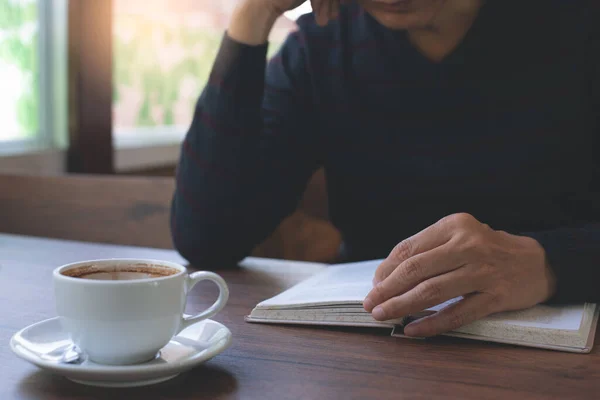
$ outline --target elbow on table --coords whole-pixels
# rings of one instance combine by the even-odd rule
[[[178,253],[190,263],[193,267],[204,269],[220,269],[233,267],[246,257],[231,249],[226,240],[215,240],[217,235],[211,233],[209,229],[198,227],[190,227],[191,229],[183,229],[172,232],[172,238],[173,244]]]

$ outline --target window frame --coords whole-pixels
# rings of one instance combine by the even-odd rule
[[[58,174],[66,172],[83,173],[105,173],[124,172],[175,164],[179,158],[181,143],[187,131],[187,126],[169,126],[134,129],[145,133],[138,135],[113,135],[112,101],[113,79],[113,0],[37,0],[40,18],[39,34],[40,90],[40,130],[35,138],[6,141],[0,144],[0,171],[15,170],[43,174]],[[292,12],[287,16],[293,19],[302,13]],[[298,11],[310,11],[301,7]]]

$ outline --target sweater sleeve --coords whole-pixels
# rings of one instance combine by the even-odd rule
[[[587,207],[589,216],[588,221],[577,226],[560,228],[555,230],[530,233],[526,235],[536,239],[545,250],[548,263],[554,271],[557,278],[557,292],[550,302],[557,303],[589,302],[600,303],[600,222],[598,218],[600,214],[600,25],[596,22],[600,16],[600,7],[594,2],[589,23],[591,27],[588,44],[587,71],[589,78],[589,93],[595,112],[596,130],[594,140],[594,171],[592,171],[592,200]]]
[[[547,259],[557,278],[557,291],[549,303],[577,303],[581,302],[600,303],[600,224],[590,224],[585,226],[575,227],[567,227],[549,231],[535,232],[526,234],[539,242],[545,250]]]
[[[314,115],[307,90],[310,84],[299,33],[292,33],[276,56],[266,65],[267,45],[253,46],[241,44],[225,35],[207,84],[198,101],[191,126],[183,143],[181,155],[177,170],[177,186],[172,203],[171,230],[175,247],[189,262],[198,267],[212,267],[234,264],[250,254],[253,248],[269,235],[285,217],[295,210],[308,181],[320,164],[317,126],[313,123]]]

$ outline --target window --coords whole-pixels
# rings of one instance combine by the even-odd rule
[[[3,123],[3,128],[0,132],[0,141],[7,141],[22,140],[33,137],[39,129],[39,93],[38,78],[39,66],[38,62],[39,36],[38,7],[35,0],[14,1],[10,0],[0,0],[0,77],[0,119]]]
[[[66,81],[66,47],[65,40],[66,0],[0,0],[0,120],[2,124],[0,131],[0,152],[4,153],[34,149],[47,148],[60,143],[66,138],[66,86],[60,88]]]
[[[229,18],[238,0],[114,0],[113,21],[114,68],[113,129],[116,147],[173,143],[180,142],[192,119],[194,105],[206,82]],[[271,35],[270,55],[274,53],[290,31],[296,28],[291,18],[282,17],[277,23]]]

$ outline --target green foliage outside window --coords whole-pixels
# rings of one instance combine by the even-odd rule
[[[113,103],[118,115],[127,114],[126,128],[178,125],[188,125],[191,121],[191,115],[199,94],[207,81],[223,35],[223,30],[194,28],[186,25],[146,19],[138,15],[130,16],[120,16],[116,15],[113,39],[114,51],[114,80]],[[175,108],[180,101],[184,101],[188,111],[188,116],[176,118]],[[125,100],[123,94],[125,90],[134,90],[139,98],[124,105]],[[279,49],[279,42],[270,45],[269,56]],[[189,94],[182,100],[182,92],[190,92],[194,95]],[[118,118],[115,122],[118,128],[122,128]]]
[[[174,124],[174,106],[178,99],[181,86],[186,76],[196,81],[206,82],[221,36],[199,31],[193,31],[183,28],[171,29],[153,27],[155,35],[163,35],[165,45],[175,42],[185,50],[185,55],[167,69],[160,68],[161,49],[156,49],[143,33],[148,30],[142,29],[130,40],[126,42],[116,36],[114,45],[115,57],[115,71],[114,103],[118,105],[120,98],[120,89],[129,86],[141,91],[143,100],[137,111],[136,126],[144,127]],[[151,114],[151,109],[154,105],[162,108],[162,118],[158,119]],[[203,49],[203,53],[195,53],[193,49]]]
[[[39,129],[39,74],[38,51],[38,12],[36,0],[0,0],[0,65],[16,67],[22,77],[25,84],[17,88],[16,120],[18,127],[17,137],[32,137]]]

